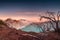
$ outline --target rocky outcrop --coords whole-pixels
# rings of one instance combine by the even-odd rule
[[[30,32],[26,32],[19,30],[13,29],[15,28],[10,28],[2,21],[0,21],[0,40],[60,40],[60,36],[56,33],[51,33],[53,32],[48,33],[50,32],[46,33],[38,33]]]
[[[30,35],[26,32],[20,31],[22,30],[18,30],[11,28],[10,28],[6,25],[2,23],[0,26],[0,40],[40,40],[38,38],[32,35],[33,36]],[[25,34],[26,34],[26,35],[25,36]]]

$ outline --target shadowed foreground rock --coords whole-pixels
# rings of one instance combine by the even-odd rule
[[[40,40],[38,38],[31,36],[27,35],[23,35],[23,34],[27,34],[27,33],[20,30],[15,30],[17,29],[10,28],[5,24],[2,23],[0,26],[0,40]]]
[[[60,36],[56,33],[50,33],[52,32],[48,33],[38,33],[30,32],[26,32],[19,30],[15,30],[17,29],[9,28],[3,21],[0,25],[0,40],[60,40]]]

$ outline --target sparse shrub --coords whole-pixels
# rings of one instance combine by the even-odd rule
[[[58,13],[52,12],[48,12],[47,10],[46,15],[42,15],[44,16],[40,15],[40,20],[43,18],[47,19],[47,20],[52,22],[49,22],[53,24],[53,22],[56,24],[51,27],[55,30],[53,31],[60,33],[59,20],[60,22],[60,11],[56,12]]]

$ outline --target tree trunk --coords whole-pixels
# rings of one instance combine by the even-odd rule
[[[56,31],[55,29],[56,32],[60,32],[59,29],[58,20],[56,23]]]

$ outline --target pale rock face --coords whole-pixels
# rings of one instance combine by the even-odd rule
[[[6,21],[5,21],[9,27],[17,29],[17,30],[20,29],[24,28],[25,26],[31,23],[31,22],[24,20],[8,20]]]

